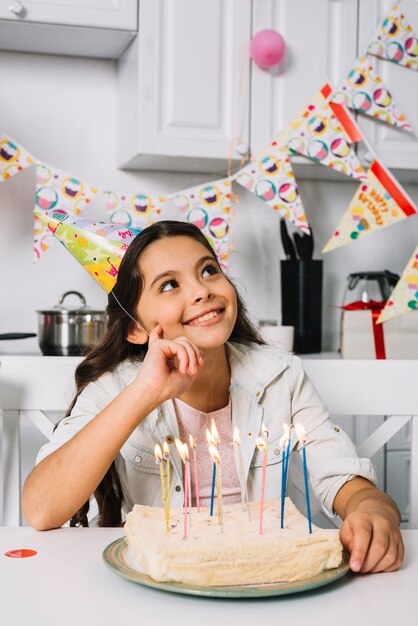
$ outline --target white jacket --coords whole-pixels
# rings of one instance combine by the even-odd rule
[[[231,373],[230,395],[232,403],[232,428],[238,427],[241,435],[241,448],[249,497],[253,501],[260,497],[261,470],[263,453],[255,447],[256,437],[263,434],[260,427],[264,424],[269,432],[265,498],[280,498],[282,453],[279,446],[279,440],[283,433],[283,423],[291,424],[295,420],[302,424],[307,434],[306,454],[311,486],[327,515],[334,516],[333,501],[338,491],[344,483],[356,476],[362,476],[376,484],[376,471],[370,460],[359,458],[352,442],[340,428],[333,425],[313,385],[304,372],[301,359],[270,345],[246,345],[228,342],[227,347]],[[179,434],[173,403],[170,399],[152,412],[142,421],[122,447],[115,460],[123,491],[125,512],[129,511],[135,503],[156,506],[162,506],[159,469],[155,462],[154,447],[157,441],[161,446],[165,439],[169,444],[172,465],[171,502],[172,507],[182,506],[183,496],[181,461],[173,441]],[[87,386],[79,396],[70,416],[61,421],[47,444],[42,447],[37,458],[37,463],[69,440],[119,394],[137,375],[141,364],[126,361]],[[293,433],[291,448],[298,451],[299,445]],[[234,445],[236,465],[239,473],[238,451]],[[118,418],[115,414],[115,429]]]

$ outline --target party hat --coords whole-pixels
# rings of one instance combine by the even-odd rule
[[[78,218],[73,215],[62,214],[58,220],[56,213],[50,215],[46,212],[42,212],[35,210],[35,214],[102,288],[108,293],[112,290],[116,282],[120,263],[130,243],[142,231],[139,229],[127,228],[120,225]]]

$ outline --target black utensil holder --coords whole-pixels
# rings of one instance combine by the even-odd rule
[[[294,326],[295,331],[294,340],[294,351],[301,354],[306,353],[317,353],[321,351],[322,294],[323,260],[286,260],[281,262],[281,289],[282,311],[282,325]]]

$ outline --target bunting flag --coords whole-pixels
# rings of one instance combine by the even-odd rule
[[[412,128],[402,112],[401,112],[391,94],[384,86],[380,78],[368,61],[366,57],[362,57],[357,60],[355,65],[348,75],[345,80],[332,95],[332,101],[346,106],[358,112],[372,117],[400,128],[407,131],[412,132]]]
[[[403,189],[390,173],[379,161],[374,160],[367,173],[367,181],[362,182],[356,192],[349,206],[332,236],[322,251],[324,253],[352,242],[361,237],[403,220],[417,213],[417,208]]]
[[[37,162],[36,171],[35,212],[34,227],[34,253],[36,261],[52,245],[53,238],[43,222],[40,222],[37,216],[38,213],[48,211],[51,217],[54,213],[60,220],[60,216],[69,215],[77,216],[91,200],[98,191],[98,189],[83,181],[63,171],[41,162]]]
[[[281,215],[306,233],[310,233],[310,230],[300,196],[298,188],[286,148],[276,142],[272,142],[268,149],[256,160],[252,162],[239,171],[235,179],[239,184],[267,203]]]
[[[38,218],[45,226],[64,246],[102,288],[108,293],[112,290],[116,282],[120,263],[129,245],[135,237],[141,230],[127,228],[110,223],[106,223],[79,218],[69,214],[64,213],[60,215],[53,211],[40,211],[35,209],[35,213]]]
[[[24,147],[20,145],[8,135],[0,131],[0,179],[5,180],[13,176],[29,166],[34,162],[33,158],[27,150]]]
[[[121,224],[128,227],[132,227],[142,229],[151,224],[162,219],[162,211],[167,199],[163,196],[152,196],[140,193],[136,194],[122,193],[111,191],[104,191],[103,196],[110,223]]]
[[[376,323],[381,323],[398,316],[409,311],[418,310],[418,244],[414,252],[409,261],[403,273],[386,304],[379,317]]]
[[[231,180],[223,179],[201,186],[197,186],[177,193],[170,196],[185,218],[186,221],[195,225],[201,230],[212,246],[222,267],[226,268],[228,256],[232,248],[232,223],[234,215],[231,205]]]
[[[418,41],[417,37],[400,8],[398,4],[394,4],[388,14],[379,27],[368,46],[367,53],[398,64],[413,70],[418,71]]]
[[[305,108],[279,135],[279,139],[286,142],[291,153],[303,155],[323,165],[359,180],[368,178],[351,144],[362,139],[362,134],[347,110],[342,104],[330,102],[329,99],[333,91],[329,84],[325,84],[322,88]]]

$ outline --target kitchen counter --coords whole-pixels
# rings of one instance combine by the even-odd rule
[[[397,624],[403,615],[406,624],[416,624],[416,581],[418,577],[418,530],[403,531],[406,548],[405,565],[397,572],[383,574],[355,575],[350,572],[340,579],[326,586],[306,592],[267,598],[238,600],[207,598],[176,594],[148,588],[124,579],[109,569],[102,560],[102,551],[109,544],[123,535],[121,528],[62,528],[42,533],[29,528],[0,528],[0,571],[2,603],[1,607],[2,623],[16,626],[56,624],[60,626],[89,625],[139,624],[181,626],[187,623],[208,626],[215,624],[233,623],[242,626],[252,626],[262,620],[264,624],[326,624],[333,620],[340,626],[375,624],[386,626]],[[29,558],[17,559],[4,556],[6,551],[24,548],[34,549],[38,554]]]

